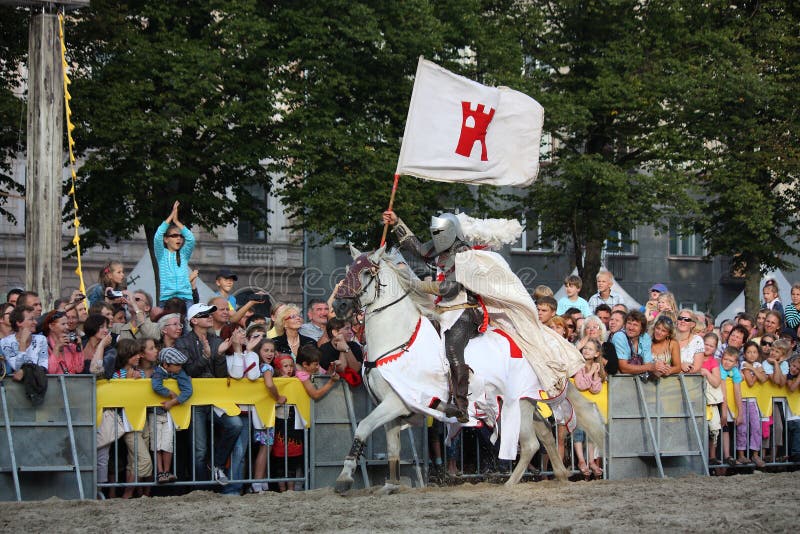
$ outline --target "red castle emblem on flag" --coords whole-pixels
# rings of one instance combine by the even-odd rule
[[[462,123],[460,136],[455,152],[460,155],[469,158],[471,155],[475,142],[481,143],[481,161],[487,161],[488,157],[485,137],[488,126],[494,115],[495,111],[492,107],[486,113],[484,104],[477,104],[476,109],[472,110],[473,103],[462,101]]]

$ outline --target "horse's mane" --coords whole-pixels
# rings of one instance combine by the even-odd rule
[[[395,249],[384,251],[382,258],[387,268],[394,272],[403,290],[408,293],[418,311],[423,315],[434,320],[438,320],[438,315],[432,302],[431,295],[423,292],[419,289],[419,285],[414,282],[420,282],[420,279],[406,263],[400,252]]]

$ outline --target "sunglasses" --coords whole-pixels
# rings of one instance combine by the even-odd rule
[[[678,317],[678,319],[677,320],[681,322],[694,322],[696,321],[692,318],[686,317]]]
[[[201,313],[194,316],[195,319],[203,319],[211,317],[211,314],[205,313]]]
[[[763,347],[767,347],[767,346],[771,347],[773,344],[773,342],[765,341],[761,341],[760,344]]]

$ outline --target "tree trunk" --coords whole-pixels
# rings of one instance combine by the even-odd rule
[[[583,271],[580,275],[583,283],[580,296],[587,299],[597,292],[596,278],[601,266],[601,253],[603,244],[602,241],[590,240],[586,242]]]
[[[745,269],[745,309],[747,313],[754,317],[757,313],[760,307],[760,282],[761,278],[760,263],[757,259],[748,259]]]
[[[47,309],[55,299],[61,297],[62,254],[61,243],[62,226],[61,215],[63,161],[62,149],[64,101],[59,35],[59,22],[56,15],[38,14],[32,18],[29,31],[28,77],[27,146],[25,195],[25,229],[26,289],[36,291]]]

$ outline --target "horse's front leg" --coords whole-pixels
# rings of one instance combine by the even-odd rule
[[[350,489],[353,483],[352,475],[357,466],[358,460],[363,451],[367,439],[377,427],[409,413],[402,400],[391,392],[366,418],[361,421],[357,427],[351,449],[345,459],[343,468],[335,483],[335,492],[343,493]],[[399,438],[398,440],[398,456],[399,454]]]

